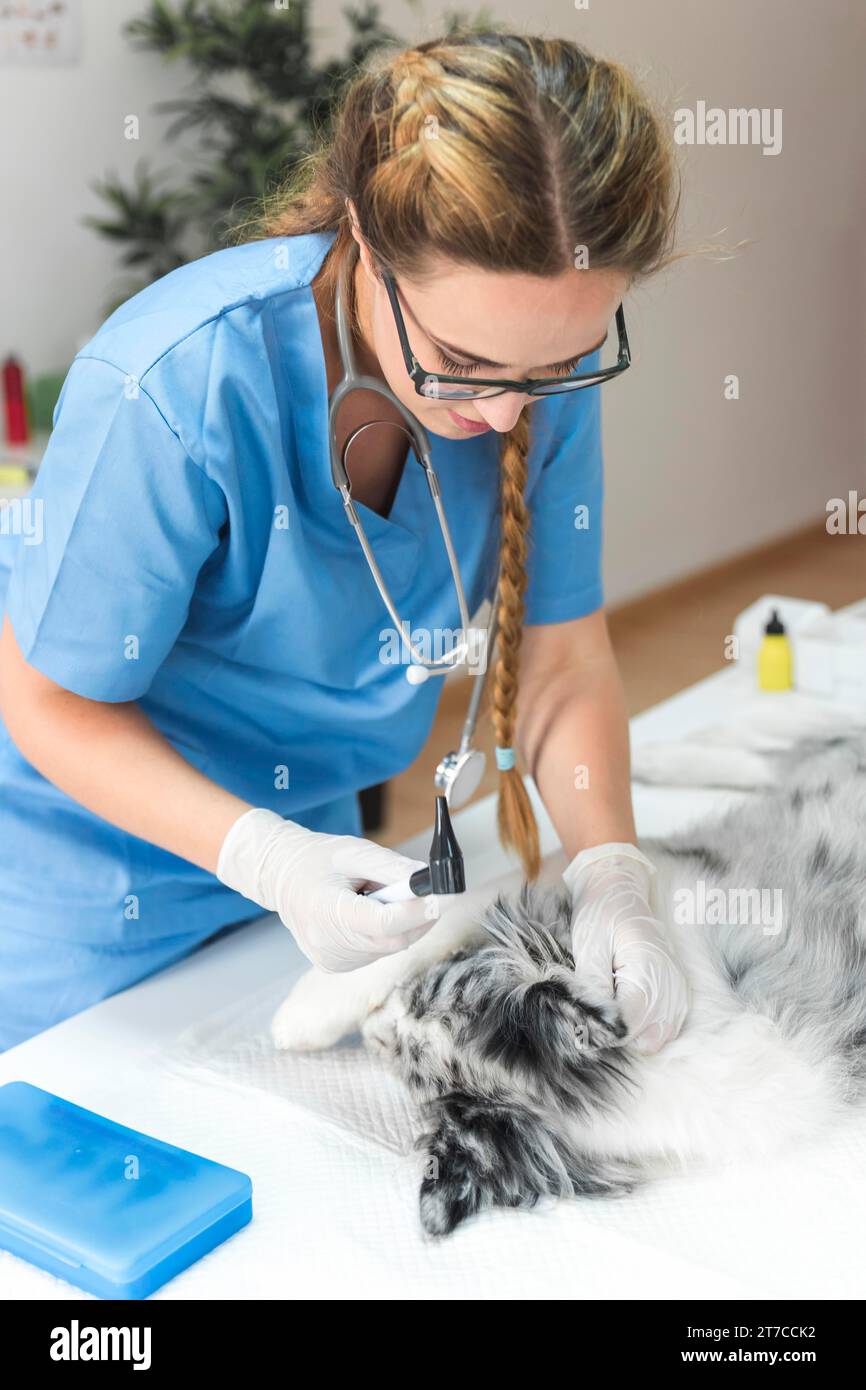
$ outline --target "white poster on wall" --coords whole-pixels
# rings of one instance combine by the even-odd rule
[[[78,61],[81,44],[81,0],[0,0],[0,65],[27,66],[69,64]]]

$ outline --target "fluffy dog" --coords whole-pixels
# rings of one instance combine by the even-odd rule
[[[765,1155],[822,1131],[866,1094],[866,736],[860,731],[849,736],[807,741],[783,752],[725,751],[726,780],[735,786],[755,782],[767,784],[735,808],[679,836],[640,843],[657,868],[654,907],[690,980],[690,1012],[680,1036],[654,1056],[643,1057],[627,1044],[615,994],[596,995],[574,973],[570,939],[571,904],[560,878],[562,856],[551,860],[539,885],[506,884],[491,903],[489,894],[466,894],[415,947],[347,976],[305,975],[273,1020],[277,1047],[325,1047],[359,1026],[367,1043],[388,1056],[423,1107],[425,1170],[420,1196],[421,1223],[430,1234],[448,1234],[462,1219],[491,1205],[530,1207],[542,1196],[615,1195],[671,1167]],[[695,751],[686,760],[689,780],[697,780]]]

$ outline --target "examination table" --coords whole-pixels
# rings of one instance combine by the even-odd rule
[[[862,1247],[866,1224],[866,1116],[853,1116],[840,1130],[769,1165],[672,1177],[620,1199],[549,1202],[533,1212],[494,1211],[470,1221],[440,1243],[422,1235],[417,1215],[418,1159],[345,1128],[326,1112],[262,1089],[203,1082],[165,1066],[175,1040],[195,1024],[270,987],[283,994],[307,964],[277,918],[263,918],[220,937],[169,969],[0,1055],[0,1081],[26,1080],[126,1124],[245,1171],[253,1178],[253,1223],[158,1291],[159,1299],[523,1299],[862,1298],[866,1292]],[[755,691],[744,673],[729,667],[632,720],[632,744],[673,739],[726,717]],[[637,786],[634,805],[640,835],[665,834],[747,793]],[[492,796],[454,817],[471,887],[514,868],[497,844]],[[86,1299],[91,1296],[0,1251],[0,1299]],[[555,848],[555,836],[536,799],[544,853]],[[423,857],[430,841],[427,831],[400,848]]]

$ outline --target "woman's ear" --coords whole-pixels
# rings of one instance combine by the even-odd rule
[[[352,235],[358,245],[361,262],[365,272],[370,280],[374,281],[378,280],[372,257],[360,229],[354,204],[351,198],[345,198],[345,204],[350,220]]]

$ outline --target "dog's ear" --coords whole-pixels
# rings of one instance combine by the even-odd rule
[[[618,1160],[590,1158],[571,1145],[565,1136],[544,1125],[531,1109],[511,1101],[479,1098],[455,1091],[428,1104],[427,1110],[432,1126],[417,1144],[425,1153],[425,1172],[420,1191],[420,1214],[423,1227],[432,1236],[448,1235],[466,1218],[491,1206],[531,1208],[541,1196],[614,1196],[630,1190],[637,1179],[635,1170]]]

